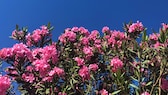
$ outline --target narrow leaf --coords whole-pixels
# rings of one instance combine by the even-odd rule
[[[116,90],[118,91],[115,91],[111,94],[113,95],[117,94],[122,91],[120,90]]]

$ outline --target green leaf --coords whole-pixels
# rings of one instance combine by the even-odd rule
[[[140,89],[136,86],[137,85],[131,84],[128,85],[136,89]]]
[[[45,94],[49,94],[50,93],[50,89],[48,87],[45,92]]]
[[[142,40],[144,43],[146,36],[146,31],[144,31],[142,35]]]
[[[19,31],[19,25],[16,24],[16,29],[15,27],[16,31]]]
[[[136,52],[129,48],[128,49],[129,51],[136,54]]]
[[[154,82],[151,81],[147,83],[146,86],[148,86],[152,84]]]
[[[159,40],[161,43],[164,43],[166,39],[166,36],[164,32],[160,31],[160,35]]]
[[[118,91],[115,91],[111,94],[113,95],[117,94],[122,91],[120,90],[116,90]]]
[[[70,79],[70,84],[72,89],[73,88],[74,90],[74,86],[73,81],[74,80]]]
[[[132,76],[130,76],[130,78],[136,81],[138,81],[138,79],[137,79]]]

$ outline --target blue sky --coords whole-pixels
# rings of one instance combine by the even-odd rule
[[[148,28],[148,32],[152,32],[151,31],[152,28],[156,30],[160,27],[162,22],[167,22],[168,24],[168,10],[167,6],[168,2],[167,0],[1,0],[0,3],[0,31],[1,35],[0,40],[0,48],[12,46],[12,45],[16,42],[8,38],[11,34],[11,32],[15,29],[15,25],[17,24],[22,27],[24,26],[28,26],[30,32],[44,24],[51,22],[51,23],[55,28],[53,32],[54,40],[56,40],[61,33],[62,33],[64,29],[68,27],[79,26],[83,26],[91,31],[92,30],[96,29],[101,30],[103,26],[109,26],[111,29],[122,30],[122,23],[125,22],[129,22],[130,20],[134,21],[138,20],[142,21],[144,25]]]
[[[90,30],[90,31],[96,29],[100,31],[101,31],[102,27],[105,26],[109,26],[112,30],[116,29],[117,30],[121,30],[122,32],[122,25],[124,22],[128,22],[132,20],[134,22],[138,20],[143,22],[144,26],[148,27],[148,34],[151,33],[152,28],[157,31],[163,22],[168,23],[168,6],[167,8],[168,1],[166,0],[0,0],[0,48],[9,47],[10,47],[16,42],[11,39],[9,39],[9,37],[14,29],[15,29],[15,25],[17,24],[22,27],[27,26],[28,27],[30,32],[44,24],[47,24],[49,21],[54,26],[53,37],[54,40],[57,40],[58,36],[62,33],[64,29],[69,27],[78,26],[78,27],[82,26]]]

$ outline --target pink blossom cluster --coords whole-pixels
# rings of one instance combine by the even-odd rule
[[[0,75],[0,94],[2,95],[6,95],[6,91],[10,88],[11,82],[11,81],[9,77]]]
[[[45,36],[49,36],[49,34],[50,34],[48,29],[47,26],[43,26],[45,25],[41,26],[41,29],[38,29],[34,30],[32,34],[28,33],[30,34],[26,35],[27,45],[30,46],[31,46],[38,43],[40,40],[44,39]]]
[[[83,59],[79,57],[75,57],[74,59],[77,63],[78,66],[83,66],[85,64],[84,59]]]
[[[23,40],[25,35],[26,34],[22,31],[13,30],[15,31],[12,32],[12,36],[11,37],[16,40]]]
[[[108,40],[108,45],[112,45],[110,46],[113,47],[118,46],[116,47],[120,48],[122,44],[122,41],[126,39],[126,37],[124,33],[119,31],[113,30],[115,31],[112,31],[110,36],[106,36],[107,42]]]
[[[54,77],[55,75],[60,76],[64,75],[64,70],[58,67],[54,67],[53,70],[50,71],[49,74],[50,77]]]
[[[33,59],[32,54],[30,49],[28,48],[27,47],[25,44],[21,43],[17,44],[16,44],[11,48],[4,48],[0,50],[0,58],[4,60],[9,59],[7,58],[11,59],[10,58],[14,60],[15,60],[15,64],[17,65],[20,60],[21,62],[21,59],[26,61],[27,60],[32,61]]]
[[[102,32],[105,33],[109,33],[110,31],[109,27],[105,26],[104,28],[103,26]]]
[[[87,29],[83,27],[78,27],[80,28],[76,27],[74,27],[70,30],[76,33],[79,33],[85,36],[88,36],[90,34],[88,30]]]
[[[162,23],[162,30],[165,31],[168,29],[168,24]]]
[[[77,57],[74,58],[74,59],[77,63],[78,66],[80,66],[79,72],[78,72],[80,76],[81,76],[83,80],[86,80],[90,79],[90,71],[94,71],[98,70],[98,65],[96,63],[92,64],[89,65],[89,67],[85,66],[85,62],[83,58]]]
[[[111,60],[110,65],[112,68],[112,72],[117,72],[118,69],[122,69],[123,65],[124,65],[122,61],[117,57],[115,57]]]
[[[58,95],[68,95],[64,92],[59,92]]]
[[[91,40],[95,41],[100,34],[99,33],[97,30],[93,30],[92,32],[91,30],[91,33],[88,38]]]
[[[85,66],[85,64],[84,59],[77,57],[75,57],[74,60],[76,61],[78,66],[80,66],[79,72],[78,72],[80,76],[81,76],[83,80],[87,80],[90,79],[90,72],[93,71],[99,70],[98,69],[98,65],[96,63],[92,64],[89,65],[89,67]]]
[[[140,95],[151,95],[149,93],[145,91],[146,92],[144,92]]]
[[[82,66],[84,67],[80,68],[79,72],[78,72],[81,77],[82,77],[83,81],[85,80],[89,80],[90,79],[90,75],[89,68],[86,66]]]
[[[58,55],[57,51],[56,46],[55,44],[51,44],[53,45],[49,45],[43,48],[37,48],[32,51],[32,53],[34,61],[33,60],[32,64],[35,68],[36,71],[39,71],[40,77],[44,78],[45,77],[49,74],[47,73],[50,72],[51,67],[49,63],[56,64],[57,64],[58,59]],[[56,69],[57,71],[57,68]]]
[[[151,47],[153,47],[157,49],[159,47],[166,47],[168,44],[168,39],[166,42],[162,43],[159,42],[159,40],[160,34],[156,33],[152,33],[154,34],[150,34],[149,37],[149,41],[151,41]]]
[[[91,58],[89,57],[93,56],[93,48],[89,46],[85,46],[83,49],[83,53],[85,54],[87,58]]]
[[[56,63],[58,59],[58,55],[56,47],[56,45],[54,44],[46,46],[43,48],[39,48],[33,49],[32,53],[33,57],[34,60],[41,59],[43,59],[47,61],[48,62],[52,62],[53,64],[57,64]]]
[[[26,82],[33,83],[33,82],[35,79],[34,75],[35,74],[31,73],[26,72],[28,73],[24,73],[23,72],[22,77]]]
[[[109,95],[107,90],[106,89],[102,89],[101,91],[100,89],[100,94],[103,95]]]
[[[150,34],[149,37],[150,40],[158,41],[158,39],[160,36],[160,34],[156,33],[152,33],[154,34]]]
[[[128,25],[128,32],[131,33],[138,31],[143,31],[144,30],[144,26],[143,26],[142,22],[137,21],[136,23],[132,23],[129,27]]]
[[[76,40],[76,33],[69,28],[65,30],[65,33],[60,36],[59,35],[59,39],[62,43],[66,43],[67,41],[71,41],[72,42]]]
[[[40,76],[41,77],[43,77],[41,78],[45,77],[50,70],[51,67],[50,66],[46,60],[42,59],[38,59],[38,60],[33,61],[32,65],[36,68],[34,69],[39,72]]]
[[[89,66],[89,70],[95,71],[98,70],[99,67],[98,66],[95,62],[94,64],[90,64]]]

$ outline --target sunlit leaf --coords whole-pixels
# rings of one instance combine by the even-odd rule
[[[118,93],[122,91],[120,90],[116,90],[118,91],[114,91],[114,92],[110,94],[114,95],[118,94]]]
[[[152,84],[154,82],[151,81],[147,83],[146,86],[148,86]]]
[[[139,87],[137,87],[137,86],[133,84],[130,84],[128,85],[136,89],[139,89]]]

